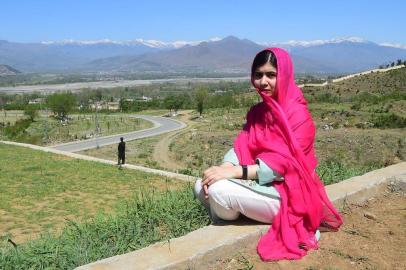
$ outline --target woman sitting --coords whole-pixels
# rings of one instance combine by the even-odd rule
[[[209,211],[213,222],[219,219],[234,220],[241,214],[251,219],[272,225],[267,234],[260,238],[257,249],[262,260],[298,259],[304,256],[308,250],[318,248],[319,228],[337,230],[342,223],[342,219],[331,203],[326,194],[325,189],[316,172],[317,161],[314,150],[315,126],[302,93],[295,83],[291,58],[287,52],[279,48],[270,48],[258,53],[254,59],[251,71],[251,81],[263,101],[251,108],[247,115],[244,127],[235,140],[233,148],[225,155],[223,165],[213,166],[204,171],[202,179],[196,182],[195,189],[196,195]]]

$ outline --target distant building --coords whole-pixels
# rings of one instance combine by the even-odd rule
[[[119,102],[108,102],[104,105],[106,105],[106,109],[109,110],[119,110],[120,105]]]
[[[145,102],[153,100],[152,99],[152,98],[144,96],[140,97],[136,97],[138,98],[135,100],[140,101],[141,101]]]
[[[43,103],[44,99],[45,98],[35,98],[37,99],[29,100],[28,104],[39,104]]]
[[[93,110],[109,110],[113,111],[115,110],[119,110],[119,102],[109,102],[101,101],[97,101],[95,102],[90,104],[89,107]]]
[[[90,104],[89,107],[94,110],[99,110],[103,109],[103,105],[101,101],[97,101],[95,102]]]

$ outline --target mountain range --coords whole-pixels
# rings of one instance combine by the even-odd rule
[[[21,73],[21,72],[7,65],[0,65],[0,76],[15,75]]]
[[[107,40],[78,42],[71,40],[59,42],[21,43],[0,40],[0,64],[8,65],[23,72],[128,72],[151,73],[167,72],[184,73],[220,73],[225,74],[248,73],[251,62],[256,53],[264,48],[274,46],[283,47],[291,53],[296,73],[350,73],[378,67],[380,65],[390,63],[399,59],[406,60],[406,49],[393,47],[378,44],[358,38],[338,39],[324,41],[273,43],[258,43],[245,39],[230,36],[222,39],[217,38],[206,41],[191,42],[181,41],[171,43],[153,40],[138,40],[123,42]]]

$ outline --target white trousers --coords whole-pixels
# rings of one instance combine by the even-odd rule
[[[208,210],[213,221],[215,222],[219,219],[228,220],[236,220],[240,214],[257,221],[270,224],[278,212],[280,207],[280,200],[262,195],[251,190],[225,179],[224,180],[220,180],[209,186],[208,191],[208,199],[205,198],[204,191],[201,184],[201,180],[196,180],[194,191],[196,196]]]

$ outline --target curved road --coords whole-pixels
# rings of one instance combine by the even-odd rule
[[[99,147],[112,144],[116,144],[120,141],[120,137],[124,137],[124,141],[129,141],[142,138],[149,137],[184,128],[187,125],[179,121],[168,118],[155,116],[139,115],[134,115],[130,117],[141,118],[148,121],[152,122],[155,126],[152,128],[146,129],[127,133],[95,138],[87,140],[81,141],[77,141],[53,146],[49,147],[55,149],[70,152],[75,152]]]

